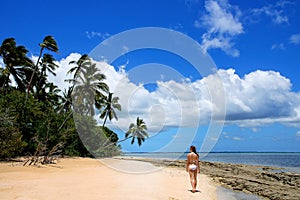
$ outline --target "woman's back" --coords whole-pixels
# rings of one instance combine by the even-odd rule
[[[193,152],[192,152],[188,154],[188,159],[190,164],[196,164],[198,161],[198,155]]]

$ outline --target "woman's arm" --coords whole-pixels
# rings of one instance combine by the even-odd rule
[[[200,169],[199,158],[197,158],[197,167],[198,173],[200,173]]]
[[[189,154],[187,155],[186,168],[187,173],[188,171],[188,169],[190,161]]]

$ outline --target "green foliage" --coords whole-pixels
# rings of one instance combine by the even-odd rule
[[[23,143],[21,138],[22,138],[21,132],[15,127],[16,123],[13,117],[9,116],[9,112],[10,113],[8,108],[4,109],[1,109],[0,116],[0,159],[9,158],[11,158],[15,157],[21,153],[23,148],[25,144]]]
[[[107,128],[105,128],[98,126],[96,121],[93,117],[89,116],[83,116],[78,114],[74,114],[74,119],[76,123],[76,127],[81,140],[84,145],[91,154],[95,157],[107,157],[120,154],[120,147],[118,147],[114,145],[107,147],[102,145],[106,142],[106,138],[111,136],[111,141],[117,141],[118,137],[116,133]]]
[[[9,87],[10,82],[9,78],[11,74],[13,78],[16,81],[17,85],[17,89],[21,91],[25,91],[26,83],[28,77],[30,76],[31,72],[31,68],[33,65],[32,61],[25,55],[29,52],[28,51],[24,46],[17,46],[17,45],[14,38],[8,38],[3,41],[1,46],[0,47],[0,55],[3,59],[6,69],[1,72],[0,77],[1,83],[0,81],[0,86],[1,88],[5,88]]]
[[[84,61],[76,62],[82,64],[76,68],[76,72],[74,80],[72,80],[73,84],[73,108],[77,113],[81,113],[81,115],[85,115],[94,116],[95,114],[95,110],[94,106],[98,99],[102,99],[106,96],[102,92],[108,92],[109,89],[107,84],[102,81],[106,78],[104,74],[100,73],[100,71],[95,64],[90,58],[86,58]]]
[[[140,147],[143,141],[144,143],[145,139],[145,138],[149,137],[147,131],[146,133],[147,127],[144,121],[138,117],[137,116],[136,123],[137,124],[132,123],[130,124],[129,129],[125,134],[125,138],[128,139],[128,138],[132,138],[131,143],[132,145],[135,141],[136,138],[138,142],[138,144]]]
[[[104,127],[106,121],[108,117],[110,121],[111,120],[114,118],[117,120],[118,120],[118,118],[114,109],[121,111],[121,105],[117,102],[119,101],[119,97],[112,97],[113,95],[114,94],[109,92],[107,97],[103,97],[97,101],[97,97],[96,100],[95,106],[100,110],[103,108],[102,113],[101,111],[100,118],[103,119],[104,117],[104,121],[102,126]]]
[[[108,128],[106,127],[101,126],[103,127],[100,127],[100,131],[101,129],[104,133],[107,139],[108,137],[109,139],[109,141],[113,143],[116,143],[119,139],[117,134]]]
[[[0,68],[0,159],[11,158],[17,156],[30,155],[48,157],[57,153],[70,156],[83,156],[106,157],[120,155],[122,147],[115,145],[120,142],[117,134],[104,126],[107,119],[112,120],[113,118],[118,119],[114,109],[121,111],[121,106],[118,102],[119,98],[110,93],[108,86],[104,81],[106,77],[97,68],[95,63],[85,54],[77,61],[70,62],[71,65],[76,65],[67,72],[73,74],[73,79],[67,81],[73,85],[69,89],[62,94],[60,88],[47,80],[47,72],[55,75],[54,71],[58,67],[53,56],[42,51],[58,52],[58,46],[55,40],[52,36],[46,36],[40,46],[40,53],[35,66],[27,56],[28,50],[23,46],[18,46],[13,38],[8,38],[3,41],[0,47],[0,56],[5,64],[5,68]],[[148,134],[145,131],[146,127],[143,121],[138,119],[136,126],[132,125],[130,130],[126,134],[126,140],[132,136],[133,140],[137,137],[139,146]],[[97,109],[104,121],[103,125],[99,126],[94,118],[96,113],[95,108]]]

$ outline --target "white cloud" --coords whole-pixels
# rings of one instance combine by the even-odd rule
[[[299,127],[300,121],[300,93],[291,92],[291,81],[276,71],[262,71],[258,70],[250,73],[242,77],[236,74],[234,69],[220,69],[217,73],[193,82],[177,82],[173,80],[167,81],[156,81],[157,88],[151,92],[145,89],[142,84],[134,84],[129,78],[126,68],[123,66],[118,69],[104,62],[97,62],[97,65],[100,69],[107,77],[106,81],[114,95],[119,97],[122,107],[122,111],[117,113],[119,120],[106,123],[111,126],[117,126],[126,132],[129,124],[135,121],[137,116],[143,118],[147,124],[151,132],[156,132],[173,127],[195,127],[201,124],[208,124],[213,116],[221,116],[222,111],[219,110],[222,104],[226,103],[226,121],[225,123],[254,128],[277,122],[292,126]],[[56,72],[58,77],[49,77],[50,81],[54,82],[61,88],[66,88],[68,83],[64,82],[66,73],[71,67],[67,64],[72,60],[79,60],[80,54],[74,53],[63,59],[57,62],[60,67]],[[223,88],[214,87],[215,82],[221,77],[226,96],[226,102],[224,98],[217,96]],[[218,97],[212,100],[211,97]]]
[[[295,44],[300,44],[300,34],[294,34],[290,36],[290,43]]]
[[[2,58],[0,58],[0,68],[5,68],[5,65]]]
[[[72,79],[74,75],[70,74],[67,75],[67,72],[74,66],[72,66],[68,64],[72,61],[76,61],[82,56],[78,53],[71,53],[70,55],[65,58],[61,59],[60,61],[56,61],[56,63],[59,67],[55,70],[56,76],[54,76],[51,74],[49,74],[48,79],[49,81],[54,83],[60,88],[63,93],[64,89],[66,89],[67,90],[70,85],[69,83],[64,80],[68,79]]]
[[[296,134],[296,136],[300,137],[300,132],[299,130]]]
[[[255,71],[248,74],[242,78],[237,75],[233,69],[223,70],[218,70],[218,75],[211,75],[202,79],[190,83],[170,81],[158,81],[156,90],[152,92],[147,91],[142,85],[136,85],[130,82],[130,81],[123,71],[123,77],[116,86],[117,90],[116,95],[119,96],[124,109],[123,118],[118,123],[120,127],[128,126],[128,119],[134,120],[138,116],[145,118],[152,128],[156,130],[169,127],[186,126],[197,126],[198,122],[201,124],[207,124],[211,119],[212,114],[221,115],[221,113],[218,109],[218,99],[211,99],[211,96],[216,96],[218,89],[208,90],[208,85],[213,83],[221,76],[226,94],[227,107],[226,105],[226,123],[233,123],[241,126],[252,127],[256,127],[277,122],[295,126],[299,126],[300,118],[300,94],[292,92],[290,80],[273,71]]]
[[[237,136],[232,136],[228,133],[226,132],[222,132],[223,137],[227,139],[239,141],[242,140],[243,140],[245,139]]]
[[[234,140],[238,141],[243,140],[242,138],[235,136],[231,138],[233,139],[231,140]]]
[[[277,49],[281,50],[285,50],[285,46],[284,43],[280,43],[278,44],[274,44],[271,46],[271,50],[276,50]]]
[[[220,70],[219,72],[222,78],[227,96],[227,111],[226,118],[228,123],[236,123],[242,126],[259,126],[276,122],[297,126],[297,122],[300,123],[300,94],[292,92],[290,80],[282,76],[278,72],[270,71],[256,71],[248,74],[243,78],[241,78],[234,73],[234,70]]]
[[[289,22],[288,16],[285,14],[285,10],[284,10],[287,4],[292,4],[291,2],[285,1],[278,1],[277,3],[273,4],[269,4],[260,8],[258,8],[252,9],[252,13],[257,16],[263,14],[271,18],[272,22],[275,24],[288,24]]]
[[[89,39],[93,39],[91,38],[97,37],[101,39],[102,40],[104,40],[108,38],[109,36],[110,38],[110,34],[108,33],[103,33],[92,31],[91,32],[87,31],[85,33],[87,38]]]
[[[205,2],[206,15],[202,16],[200,20],[196,20],[193,25],[196,27],[201,27],[202,24],[208,31],[202,35],[202,47],[206,50],[213,48],[219,48],[223,50],[227,54],[235,57],[239,56],[239,51],[233,46],[235,45],[233,41],[234,37],[243,33],[243,26],[240,20],[241,12],[238,7],[230,5],[226,0],[209,0]]]

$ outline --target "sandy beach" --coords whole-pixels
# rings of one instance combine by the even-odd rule
[[[21,163],[4,162],[0,164],[0,199],[35,200],[70,199],[85,199],[89,200],[98,199],[121,199],[125,200],[152,199],[184,200],[199,199],[212,200],[216,199],[216,187],[211,182],[211,178],[203,174],[198,174],[198,192],[194,193],[190,192],[191,187],[189,181],[188,175],[183,168],[156,167],[152,164],[147,162],[127,160],[105,159],[100,162],[98,160],[87,158],[65,158],[59,160],[57,164],[37,167],[38,166],[23,167]],[[123,166],[121,171],[114,169],[114,166]],[[138,173],[131,173],[136,170]]]

